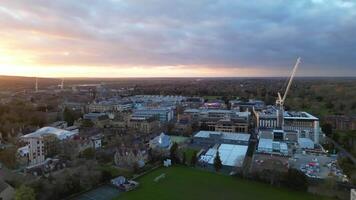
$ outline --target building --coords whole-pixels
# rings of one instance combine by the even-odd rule
[[[110,112],[118,112],[127,111],[132,109],[133,105],[131,101],[122,100],[118,100],[114,98],[112,99],[107,100],[91,103],[88,107],[89,112],[97,112],[101,113]]]
[[[227,119],[222,119],[213,124],[213,126],[210,126],[210,129],[220,132],[237,132],[248,133],[249,125],[247,120],[241,119],[235,119],[225,118]]]
[[[172,142],[170,136],[166,135],[163,133],[162,133],[158,136],[157,136],[151,140],[150,140],[149,144],[150,148],[158,150],[167,150],[171,148]]]
[[[86,113],[88,114],[84,114],[83,117],[84,120],[88,120],[92,122],[95,126],[96,127],[103,128],[111,126],[111,121],[113,121],[109,119],[109,116],[111,116],[111,114],[103,113]],[[77,121],[78,122],[74,124],[76,125],[82,125],[83,123],[83,119],[82,121],[81,119]]]
[[[266,107],[265,103],[263,101],[259,100],[249,99],[248,101],[238,100],[233,100],[229,101],[230,107],[232,110],[245,111],[262,110]]]
[[[209,100],[209,101],[203,104],[202,107],[204,109],[226,109],[226,105],[224,101],[222,100]]]
[[[331,116],[326,116],[324,120],[327,123],[331,124],[333,129],[340,130],[356,130],[356,115],[349,116],[345,115],[329,115]]]
[[[314,149],[315,147],[314,143],[311,139],[307,138],[298,138],[298,144],[301,149]]]
[[[164,108],[149,108],[135,109],[133,112],[132,117],[143,118],[145,118],[158,117],[159,121],[164,123],[169,122],[174,118],[174,112],[172,108],[173,107],[166,107]]]
[[[284,120],[284,124],[283,129],[286,132],[294,132],[298,134],[298,137],[305,138],[309,138],[314,141],[314,143],[318,144],[320,140],[321,130],[319,123],[319,119],[310,114],[306,112],[285,111],[283,116]],[[262,111],[255,111],[257,130],[272,130],[277,128],[277,109],[274,107],[270,107]]]
[[[187,108],[200,108],[204,103],[204,99],[200,97],[187,97],[182,103],[183,106]]]
[[[219,152],[220,159],[222,162],[223,168],[233,170],[236,168],[240,168],[243,166],[244,160],[249,146],[243,145],[226,144],[222,144],[218,146],[218,148],[214,147],[209,149],[206,153],[199,158],[199,163],[203,165],[203,166],[207,164],[208,165],[212,168],[214,164],[214,160],[216,156],[217,152]]]
[[[48,126],[61,129],[66,129],[68,125],[69,124],[65,121],[57,121],[55,122],[54,122]]]
[[[83,115],[83,119],[86,120],[94,121],[98,121],[102,119],[108,119],[108,115],[106,113],[102,113],[90,112],[92,113],[87,113]]]
[[[271,139],[275,141],[283,141],[287,143],[291,143],[295,144],[298,143],[298,139],[300,138],[299,132],[297,131],[288,131],[277,129],[265,129],[263,130],[259,130],[258,135],[260,139]]]
[[[132,129],[134,129],[142,133],[147,134],[151,133],[158,129],[159,127],[159,122],[155,116],[151,116],[153,117],[144,118],[146,117],[131,117],[131,118],[128,123],[128,127]]]
[[[62,106],[62,109],[66,108],[71,110],[74,111],[81,113],[85,112],[86,103],[85,105],[85,103],[77,102],[64,102]]]
[[[56,154],[58,141],[70,139],[74,137],[78,132],[76,131],[74,132],[56,128],[52,127],[44,127],[32,133],[22,136],[21,140],[27,143],[27,148],[20,148],[18,152],[25,156],[28,156],[28,163],[30,166],[43,163],[48,155],[49,156]]]
[[[246,133],[249,131],[250,119],[250,112],[240,112],[235,110],[205,109],[188,109],[184,111],[184,115],[189,115],[193,122],[197,122],[202,130],[216,131],[229,132],[242,132]]]
[[[104,136],[102,134],[98,134],[98,135],[93,136],[90,138],[92,142],[94,150],[95,149],[99,149],[101,148],[103,144],[102,145],[103,141],[102,143]]]
[[[178,115],[178,119],[176,123],[175,124],[174,128],[172,132],[173,132],[177,135],[181,135],[190,136],[192,133],[192,125],[190,116],[184,115]]]
[[[0,200],[13,200],[15,195],[15,189],[8,184],[4,181],[0,180]]]
[[[288,151],[288,146],[285,142],[275,141],[271,139],[267,139],[261,138],[259,141],[257,149],[257,152],[260,153],[274,154],[287,156],[289,154]]]
[[[143,167],[148,158],[148,156],[147,151],[139,149],[140,148],[133,148],[121,147],[116,150],[114,157],[114,161],[117,166],[131,169],[136,166],[139,167]]]
[[[129,97],[128,99],[133,102],[133,108],[136,109],[157,108],[174,107],[177,105],[182,103],[185,99],[185,97],[181,96],[176,96],[150,95],[137,95],[135,96]]]
[[[197,145],[204,146],[212,146],[216,144],[229,144],[244,145],[248,145],[250,137],[250,134],[238,133],[218,132],[214,131],[200,131],[194,135],[193,139],[193,143]]]

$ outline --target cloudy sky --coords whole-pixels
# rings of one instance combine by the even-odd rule
[[[281,76],[289,74],[297,57],[301,55],[302,59],[298,74],[316,76],[356,76],[356,1],[349,0],[230,0],[86,0],[0,0],[0,74],[11,75],[42,76],[60,77],[69,76],[113,77],[186,76]]]

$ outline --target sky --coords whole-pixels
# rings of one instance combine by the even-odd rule
[[[303,59],[297,73],[301,76],[356,76],[356,1],[352,0],[195,0],[89,0],[83,1],[73,0],[0,0],[0,75],[13,75],[47,77],[241,77],[284,76],[289,75],[298,56]]]

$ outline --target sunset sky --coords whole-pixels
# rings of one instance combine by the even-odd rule
[[[48,77],[183,77],[282,76],[289,74],[298,56],[303,58],[298,74],[304,76],[356,76],[356,0],[254,0],[250,1],[244,0],[82,0],[0,0],[0,75],[14,75]]]

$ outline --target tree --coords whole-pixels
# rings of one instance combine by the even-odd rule
[[[186,165],[186,152],[183,152],[182,164],[185,165]]]
[[[64,192],[63,195],[66,196],[80,192],[82,188],[81,189],[80,178],[78,174],[69,175],[69,173],[65,178],[64,188]]]
[[[197,161],[197,153],[198,152],[194,151],[191,158],[190,163],[191,166],[195,166]]]
[[[71,126],[72,126],[75,120],[79,118],[80,117],[78,113],[74,112],[74,111],[69,109],[66,107],[63,112],[63,117],[65,122],[66,121],[70,127]]]
[[[91,159],[94,158],[95,152],[96,151],[92,148],[90,147],[86,149],[82,152],[82,156],[87,159]]]
[[[222,162],[220,158],[220,157],[218,150],[214,159],[214,167],[217,172],[222,168]]]
[[[101,173],[101,178],[102,182],[107,182],[111,180],[112,178],[112,173],[111,175],[110,171],[106,170],[102,170]]]
[[[330,101],[328,101],[325,105],[326,108],[329,109],[333,109],[334,108],[334,104]]]
[[[94,123],[90,120],[86,119],[85,118],[82,122],[81,126],[84,128],[90,128],[94,126]]]
[[[180,161],[178,155],[178,144],[175,142],[174,142],[171,147],[170,150],[170,157],[173,163],[174,163],[178,164]]]
[[[30,187],[23,185],[21,185],[17,190],[16,188],[15,195],[15,200],[35,200],[36,198],[36,196],[34,190]]]
[[[175,124],[173,122],[169,122],[167,125],[167,131],[169,134],[173,134],[172,133],[175,127]]]
[[[329,123],[324,123],[321,128],[322,128],[322,130],[327,136],[331,136],[333,132],[332,131],[332,125]]]
[[[285,183],[284,185],[292,189],[304,191],[306,191],[308,187],[308,183],[307,178],[304,173],[298,170],[290,168],[287,173],[285,178],[284,179]]]
[[[10,147],[3,150],[0,150],[0,160],[6,167],[11,168],[15,168],[16,164],[16,154],[17,152],[15,147]]]

